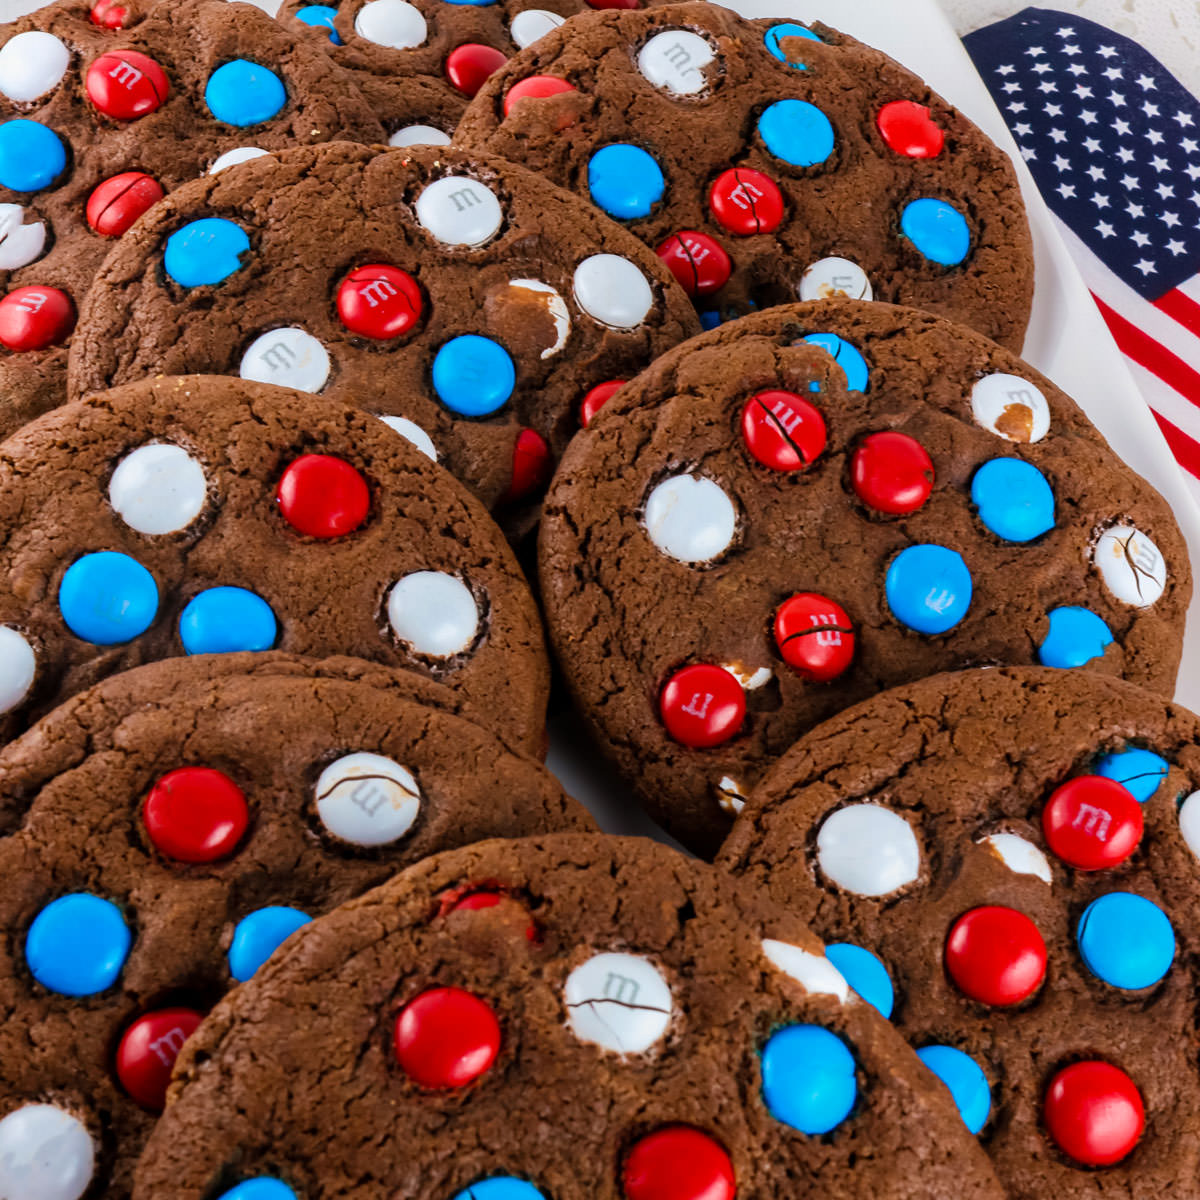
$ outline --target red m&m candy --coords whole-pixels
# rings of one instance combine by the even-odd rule
[[[1042,826],[1049,848],[1062,861],[1081,870],[1094,871],[1115,867],[1129,858],[1140,842],[1144,825],[1141,805],[1121,783],[1105,777],[1092,775],[1069,780],[1053,792],[1042,813]]]
[[[795,393],[781,390],[771,390],[757,393],[744,406],[741,421],[742,436],[751,455],[760,463],[776,471],[795,471],[807,467],[824,451],[827,440],[826,424],[820,410],[805,398]]]
[[[118,0],[99,0],[90,10],[89,17],[92,23],[102,27],[114,30],[121,29],[128,17],[128,8]]]
[[[505,502],[515,502],[539,491],[549,480],[553,466],[552,456],[548,444],[537,432],[531,429],[524,429],[519,433],[513,448],[511,483],[502,499]]]
[[[151,841],[159,851],[170,858],[189,863],[208,863],[230,855],[245,833],[249,822],[248,808],[243,792],[229,777],[214,768],[185,767],[168,772],[155,783],[148,795],[143,808],[143,821]]]
[[[580,423],[585,427],[590,423],[600,409],[627,380],[610,380],[596,385],[586,393],[580,405]]]
[[[885,142],[893,151],[904,156],[922,159],[935,157],[943,151],[945,138],[943,132],[933,119],[928,108],[913,101],[902,100],[883,105],[877,116],[877,125]]]
[[[1047,954],[1044,941],[1035,924],[1023,913],[1004,906],[983,906],[969,911],[959,918],[951,928],[944,951],[944,961],[948,973],[961,992],[983,1004],[1000,1007],[1020,1004],[1035,992],[1045,977]]]
[[[740,730],[746,715],[746,701],[743,686],[733,674],[722,667],[710,664],[693,664],[675,673],[664,686],[660,698],[660,715],[669,735],[678,742],[692,748],[710,748],[726,742]]]
[[[367,517],[370,501],[369,487],[360,472],[345,460],[325,454],[305,454],[294,460],[283,472],[277,490],[277,501],[283,518],[300,533],[317,538],[332,538],[346,535],[359,527]]]
[[[683,230],[670,236],[657,247],[657,253],[689,296],[706,295],[716,292],[728,282],[732,269],[732,263],[727,253],[716,241],[704,233],[692,230]]]
[[[854,452],[851,465],[851,482],[857,497],[870,507],[884,513],[895,515],[912,513],[923,505],[931,493],[934,481],[933,464],[926,450],[916,439],[899,432],[889,431],[868,435]]]
[[[173,1066],[182,1046],[203,1020],[203,1014],[188,1008],[169,1008],[146,1014],[131,1025],[122,1038],[116,1054],[116,1073],[121,1086],[134,1101],[146,1109],[157,1112],[163,1109]]]
[[[577,90],[574,86],[565,80],[551,76],[542,76],[536,75],[527,77],[519,81],[511,87],[504,98],[503,107],[504,116],[508,116],[514,104],[523,99],[543,99]]]
[[[439,986],[414,998],[398,1015],[394,1031],[394,1048],[400,1067],[420,1086],[430,1089],[462,1088],[482,1075],[492,1066],[499,1051],[501,1038],[499,1023],[491,1007],[482,999],[460,988]]]
[[[423,300],[418,283],[405,271],[387,264],[371,264],[358,267],[349,273],[339,286],[336,301],[339,318],[351,332],[377,340],[385,340],[405,334],[416,325],[423,311]]]
[[[145,116],[159,108],[169,94],[169,83],[165,72],[153,59],[136,51],[124,50],[104,53],[91,63],[85,75],[85,87],[89,99],[100,112],[114,120],[129,121]]]
[[[448,55],[444,65],[446,77],[453,87],[468,97],[474,97],[489,77],[507,62],[506,56],[500,51],[489,46],[476,43],[466,43],[457,47]]]
[[[774,634],[781,657],[803,678],[811,682],[822,683],[831,681],[845,672],[851,664],[855,648],[855,636],[851,620],[843,608],[827,597],[816,593],[797,593],[784,602],[777,611],[774,622]]]
[[[138,218],[164,196],[164,188],[147,173],[132,171],[113,176],[99,184],[91,193],[86,205],[86,219],[94,232],[107,237],[118,237],[124,234]]]
[[[1144,1129],[1145,1119],[1143,1100],[1137,1087],[1125,1072],[1107,1062],[1092,1060],[1074,1064],[1058,1072],[1051,1081],[1044,1102],[1044,1120],[1052,1139],[1064,1153],[1081,1164],[1092,1166],[1109,1166],[1126,1157],[1136,1145]]]
[[[734,1200],[736,1184],[732,1162],[723,1147],[705,1132],[689,1126],[675,1125],[662,1128],[642,1138],[632,1146],[625,1161],[622,1178],[623,1192],[626,1200]]]
[[[766,175],[753,169],[739,167],[722,172],[712,184],[709,194],[709,206],[716,220],[728,233],[744,236],[775,231],[782,222],[784,213],[783,197],[777,185]]]
[[[75,308],[66,293],[51,287],[26,286],[15,289],[0,299],[0,344],[14,352],[26,352],[40,350],[65,341],[73,329],[75,322]]]

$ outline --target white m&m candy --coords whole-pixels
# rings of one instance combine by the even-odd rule
[[[121,460],[111,478],[109,486],[109,500],[112,507],[131,528],[146,535],[161,535],[184,529],[197,517],[203,508],[207,497],[207,483],[202,466],[181,447],[168,443],[150,443],[137,448]]]
[[[564,987],[564,999],[571,1029],[580,1040],[598,1045],[610,1051],[629,1054],[645,1052],[661,1039],[670,1024],[672,1009],[671,990],[659,970],[646,958],[625,953],[602,953],[593,957],[570,973]]]
[[[1119,600],[1133,607],[1143,608],[1151,606],[1161,598],[1167,582],[1167,570],[1164,558],[1153,541],[1131,525],[1121,524],[1108,529],[1099,537],[1091,558],[1108,590]]]
[[[394,49],[408,49],[417,47],[424,43],[428,34],[427,22],[420,10],[405,0],[371,0],[359,10],[354,23],[355,32],[367,41]]]
[[[1183,802],[1179,809],[1178,816],[1180,831],[1185,843],[1194,855],[1200,860],[1200,791],[1193,791]]]
[[[764,938],[762,945],[764,955],[778,969],[801,984],[808,993],[815,995],[826,994],[834,996],[843,1004],[849,1000],[851,995],[849,986],[845,978],[825,955],[818,955],[788,943]]]
[[[254,340],[244,353],[239,368],[241,378],[257,382],[274,384],[309,393],[317,393],[324,387],[330,372],[329,354],[319,340],[299,327],[283,327],[268,331]]]
[[[712,480],[701,476],[681,475],[666,479],[654,488],[647,499],[644,515],[644,524],[651,541],[664,554],[685,563],[707,562],[720,556],[732,543],[736,529],[737,515],[733,502],[720,486]]]
[[[478,630],[479,614],[474,597],[463,581],[442,571],[421,571],[403,577],[392,588],[387,604],[389,622],[398,639],[417,653],[437,658],[447,658],[471,648]]]
[[[208,175],[215,175],[224,170],[235,165],[261,157],[268,156],[268,151],[252,146],[243,146],[226,151],[213,161],[208,170]]]
[[[396,148],[417,145],[449,145],[451,140],[450,136],[440,129],[426,124],[413,124],[399,129],[389,136],[388,145]]]
[[[688,30],[670,29],[657,34],[646,42],[639,53],[637,63],[641,74],[653,85],[679,95],[694,94],[703,90],[706,84],[704,68],[714,60],[715,54],[709,43],[701,36]]]
[[[867,276],[860,266],[851,260],[839,257],[826,257],[811,264],[803,273],[798,289],[799,298],[804,301],[838,298],[844,298],[868,301],[873,300],[873,289]]]
[[[0,270],[16,270],[38,259],[44,251],[46,239],[46,224],[41,221],[25,222],[25,209],[19,204],[0,204]]]
[[[974,385],[971,396],[971,405],[974,419],[980,426],[1001,437],[1017,443],[1031,443],[1040,441],[1050,428],[1050,412],[1045,396],[1036,385],[1015,375],[1003,373],[995,373],[983,377]]]
[[[316,784],[316,800],[318,816],[330,833],[348,843],[363,846],[377,846],[393,843],[409,832],[419,814],[421,795],[416,780],[409,771],[391,759],[375,753],[360,752],[343,756],[324,769]]]
[[[53,89],[62,79],[70,63],[70,51],[58,37],[43,31],[26,31],[9,39],[0,50],[0,93],[15,102],[29,102],[37,99]]]
[[[632,329],[640,325],[653,306],[653,295],[649,281],[631,261],[614,254],[598,254],[583,260],[576,268],[573,279],[574,296],[581,309],[599,323],[618,329]]]
[[[29,642],[19,631],[7,626],[0,626],[0,712],[10,711],[23,701],[31,688],[36,672],[36,656]]]
[[[427,432],[415,422],[407,418],[393,415],[382,415],[378,418],[395,432],[413,445],[434,462],[438,462],[438,455],[434,442]]]
[[[417,199],[415,207],[418,221],[431,235],[444,244],[474,247],[482,245],[492,238],[502,226],[503,214],[499,200],[493,191],[480,181],[464,176],[447,176],[425,187]]]
[[[566,18],[552,11],[540,9],[525,9],[514,16],[510,25],[510,34],[517,46],[523,49],[532,44],[563,23]]]
[[[80,1121],[65,1110],[49,1104],[29,1104],[15,1110],[0,1120],[0,1197],[24,1200],[78,1200],[88,1188],[94,1173],[95,1149],[91,1136]]]
[[[982,841],[1005,865],[1009,869],[1015,873],[1035,876],[1047,884],[1052,884],[1052,873],[1050,865],[1044,853],[1035,845],[1019,835],[1001,832],[985,837]]]
[[[915,881],[920,872],[920,853],[916,838],[909,823],[898,813],[874,803],[858,803],[835,811],[822,824],[817,837],[817,858],[821,871],[835,885],[858,896],[884,896]]]

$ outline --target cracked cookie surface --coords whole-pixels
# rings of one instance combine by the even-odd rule
[[[1200,887],[1200,721],[1185,709],[1115,678],[1032,668],[1004,668],[935,677],[876,697],[819,726],[780,759],[761,780],[718,861],[813,925],[820,936],[876,955],[874,974],[894,1000],[892,1019],[917,1049],[939,1043],[1002,1179],[1012,1197],[1197,1196],[1197,1151],[1188,1133],[1200,1110],[1200,1078],[1195,1059],[1195,934]]]
[[[434,852],[485,838],[593,828],[590,819],[545,770],[463,715],[470,709],[459,694],[423,678],[346,659],[314,661],[273,653],[169,660],[121,674],[68,701],[0,753],[0,857],[6,885],[0,907],[7,937],[0,959],[0,1194],[18,1196],[128,1196],[133,1165],[156,1118],[179,1047],[220,995],[249,976],[291,930]]]
[[[520,1197],[524,1200],[648,1200],[665,1195],[765,1199],[798,1190],[834,1197],[998,1197],[985,1157],[969,1142],[944,1092],[870,1007],[851,995],[804,925],[712,869],[648,841],[568,835],[483,844],[430,859],[304,930],[258,977],[219,1006],[181,1057],[170,1105],[139,1167],[135,1195],[168,1200],[221,1196],[253,1179],[275,1179],[281,1197]],[[831,1078],[796,1061],[797,1083],[764,1092],[764,1078],[793,1039],[813,1048],[807,1066],[837,1062]],[[807,1082],[812,1106],[791,1107]],[[822,1137],[799,1131],[814,1122],[827,1125]]]
[[[969,665],[1038,663],[1100,671],[1168,692],[1175,680],[1191,583],[1186,548],[1167,503],[1115,455],[1071,400],[1014,355],[963,328],[921,313],[876,303],[828,301],[777,308],[703,335],[664,357],[616,394],[570,447],[545,502],[540,545],[541,592],[552,642],[580,709],[600,742],[658,821],[700,853],[714,853],[736,810],[768,762],[815,724],[886,687]]]

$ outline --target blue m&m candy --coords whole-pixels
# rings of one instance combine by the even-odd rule
[[[310,916],[295,908],[283,906],[268,906],[250,913],[236,925],[228,954],[228,961],[231,974],[236,981],[243,982],[252,977],[277,948],[294,932],[312,920]]]
[[[856,993],[874,1007],[886,1018],[890,1018],[894,1004],[894,988],[886,966],[877,956],[864,948],[848,943],[837,943],[826,946],[826,955]]]
[[[262,123],[277,115],[286,102],[286,93],[280,77],[267,68],[244,59],[235,59],[222,65],[210,76],[205,89],[205,102],[216,119],[231,126],[244,127]]]
[[[219,283],[237,271],[242,265],[241,258],[250,248],[249,236],[239,226],[223,218],[204,218],[185,225],[168,238],[164,258],[164,267],[168,276],[183,287],[194,287]]]
[[[948,1088],[969,1131],[974,1135],[981,1131],[989,1116],[991,1104],[990,1088],[985,1074],[972,1057],[949,1045],[932,1045],[917,1051],[918,1057]]]
[[[1089,609],[1076,606],[1064,606],[1048,612],[1049,630],[1038,651],[1039,662],[1045,666],[1064,669],[1078,667],[1103,655],[1105,648],[1114,641],[1113,636],[1104,620]]]
[[[337,13],[336,8],[325,5],[308,5],[297,10],[294,15],[296,19],[309,26],[328,29],[329,41],[335,45],[343,45],[342,40],[334,25]]]
[[[512,1176],[495,1176],[478,1182],[456,1194],[453,1200],[545,1200],[544,1194],[530,1183]]]
[[[961,212],[942,200],[923,198],[910,203],[901,216],[901,229],[904,235],[926,259],[945,266],[959,265],[967,256],[970,249],[970,229]]]
[[[297,1200],[296,1193],[278,1178],[264,1176],[244,1181],[233,1188],[220,1194],[219,1200]]]
[[[452,412],[471,417],[483,417],[496,412],[506,404],[515,389],[516,373],[512,358],[504,348],[490,338],[469,334],[450,339],[437,351],[432,368],[433,387],[441,403]]]
[[[767,149],[773,156],[793,166],[808,167],[824,162],[832,153],[835,141],[833,127],[824,113],[814,105],[797,99],[785,99],[771,105],[759,116],[757,128]]]
[[[1174,958],[1176,943],[1171,922],[1162,909],[1146,898],[1127,892],[1115,892],[1099,897],[1086,908],[1077,926],[1077,940],[1080,954],[1089,970],[1100,979],[1114,987],[1129,990],[1143,989],[1154,985],[1166,975]]]
[[[856,1063],[852,1054],[840,1038],[822,1027],[809,1024],[798,1024],[783,1028],[771,1036],[762,1050],[761,1063],[764,1099],[771,1114],[781,1122],[810,1135],[823,1134],[835,1128],[850,1114],[857,1097]]]
[[[665,181],[662,171],[655,159],[645,150],[635,145],[618,143],[605,146],[592,155],[588,167],[588,187],[593,202],[605,212],[618,219],[633,219],[649,215],[653,207],[665,194]]]
[[[187,654],[223,653],[268,650],[274,645],[278,631],[276,619],[270,606],[255,593],[242,587],[213,587],[197,594],[185,607],[179,619],[180,636]]]
[[[1052,529],[1054,525],[1055,498],[1049,483],[1037,467],[1018,458],[1004,457],[991,460],[979,468],[972,481],[971,497],[978,510],[979,518],[988,530],[1004,540],[1019,543],[1028,542]]]
[[[1096,764],[1094,773],[1119,782],[1130,792],[1139,803],[1145,803],[1154,793],[1169,771],[1169,764],[1163,757],[1146,749],[1132,747],[1103,756]]]
[[[803,70],[808,69],[805,63],[788,58],[780,44],[782,39],[793,38],[802,38],[818,42],[822,40],[813,32],[801,24],[789,22],[772,25],[764,36],[764,43],[767,49],[775,58],[793,68]]]
[[[826,332],[806,334],[801,340],[805,343],[817,346],[827,352],[841,368],[846,376],[847,386],[850,391],[866,392],[869,380],[869,369],[865,360],[857,348],[837,334]],[[820,390],[819,385],[814,384],[811,390]]]
[[[24,119],[15,119],[0,123],[0,185],[17,192],[33,192],[50,186],[62,173],[66,165],[66,150],[60,138],[52,130],[36,121]]]
[[[892,562],[886,574],[885,589],[889,608],[900,622],[918,632],[931,635],[944,633],[956,626],[966,615],[972,599],[972,578],[964,560],[957,552],[935,544],[922,544],[906,548]]]
[[[158,607],[158,589],[152,574],[133,558],[123,553],[104,551],[86,555],[74,562],[65,573],[59,587],[58,604],[64,621],[72,633],[83,640],[99,645],[113,645],[127,642],[143,633],[154,621]]]
[[[106,990],[116,981],[127,958],[132,940],[130,931],[119,909],[111,902],[89,893],[75,893],[57,898],[39,912],[29,929],[25,944],[26,962],[35,979],[50,991],[72,996],[89,996]]]

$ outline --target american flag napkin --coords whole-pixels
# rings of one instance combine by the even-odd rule
[[[964,43],[998,105],[1110,329],[1178,460],[1192,476],[1193,490],[1200,489],[1200,102],[1142,46],[1098,24],[1056,11],[1032,8],[964,37]]]

